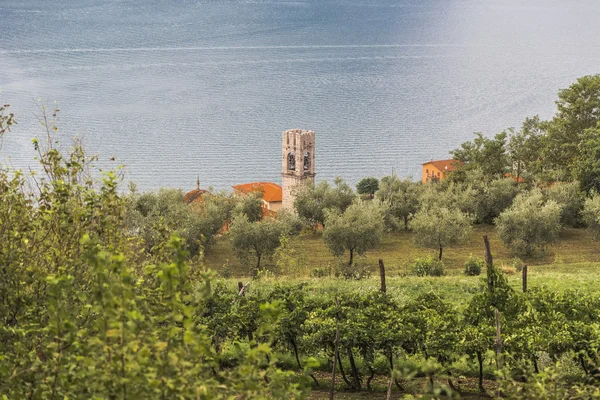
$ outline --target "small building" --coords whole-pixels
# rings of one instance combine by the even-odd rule
[[[437,181],[442,180],[446,177],[448,173],[455,170],[457,165],[461,165],[461,162],[453,159],[447,160],[433,160],[426,163],[422,164],[422,182],[425,183],[433,181]]]
[[[282,206],[282,187],[276,183],[268,182],[254,182],[252,183],[242,184],[233,186],[234,194],[237,195],[253,192],[262,192],[263,209],[266,210],[265,215],[274,215]]]
[[[207,192],[209,191],[198,188],[191,191],[190,191],[184,195],[184,203],[187,204],[198,203],[202,201],[204,195],[210,192]]]

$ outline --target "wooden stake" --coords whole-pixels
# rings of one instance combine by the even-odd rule
[[[527,291],[527,279],[528,269],[527,265],[524,265],[522,271],[522,289],[524,293]]]
[[[487,277],[488,289],[490,292],[493,291],[493,282],[492,275],[493,259],[488,238],[486,234],[484,237],[483,235],[484,245],[484,252],[485,260],[487,268]]]
[[[385,294],[386,292],[386,282],[385,269],[383,259],[379,259],[380,278],[381,284],[380,291]]]
[[[502,348],[501,334],[500,321],[500,313],[498,309],[496,307],[495,312],[496,335],[495,343],[497,364],[497,368],[501,368],[502,366],[501,358]]]
[[[336,307],[336,334],[334,344],[334,357],[332,373],[332,377],[330,389],[330,394],[329,399],[332,400],[334,399],[335,387],[335,378],[336,374],[337,360],[339,357],[339,324],[338,319],[339,303],[336,295],[334,298]]]

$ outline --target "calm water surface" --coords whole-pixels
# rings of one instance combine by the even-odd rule
[[[600,3],[596,0],[462,0],[299,0],[169,0],[0,0],[0,101],[11,103],[21,123],[3,142],[1,161],[23,169],[34,162],[30,139],[42,133],[35,117],[39,98],[62,109],[59,123],[65,139],[74,133],[84,138],[88,149],[101,154],[100,166],[108,168],[110,156],[127,166],[128,177],[144,190],[166,186],[192,189],[198,175],[204,186],[224,187],[256,179],[279,182],[281,130],[298,127],[317,130],[317,178],[330,180],[339,175],[353,183],[366,175],[383,176],[393,171],[404,176],[419,176],[419,164],[432,158],[446,158],[451,150],[480,130],[491,136],[507,127],[518,126],[526,116],[538,114],[547,119],[553,113],[557,89],[569,86],[580,75],[600,73]]]

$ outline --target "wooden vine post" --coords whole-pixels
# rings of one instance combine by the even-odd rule
[[[334,356],[332,372],[332,377],[330,389],[330,397],[329,395],[330,400],[334,400],[335,388],[335,379],[336,375],[337,361],[339,353],[339,322],[338,318],[339,306],[337,295],[334,297],[336,309],[335,317],[336,321],[336,332],[334,344]]]
[[[524,293],[527,291],[527,279],[528,269],[527,265],[524,265],[522,271],[522,289]]]
[[[386,282],[385,269],[383,259],[379,259],[380,280],[381,282],[380,291],[385,294],[386,292]]]
[[[487,235],[483,236],[484,244],[484,252],[485,260],[487,268],[487,277],[488,289],[491,293],[494,289],[493,286],[494,285],[493,278],[493,270],[492,272],[493,264],[493,259],[488,238]]]

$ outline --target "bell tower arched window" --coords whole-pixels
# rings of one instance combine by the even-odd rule
[[[295,156],[294,152],[289,152],[287,158],[288,166],[288,170],[293,171],[295,170]]]
[[[304,171],[308,171],[310,168],[310,154],[309,152],[305,152],[304,154],[303,167]]]

